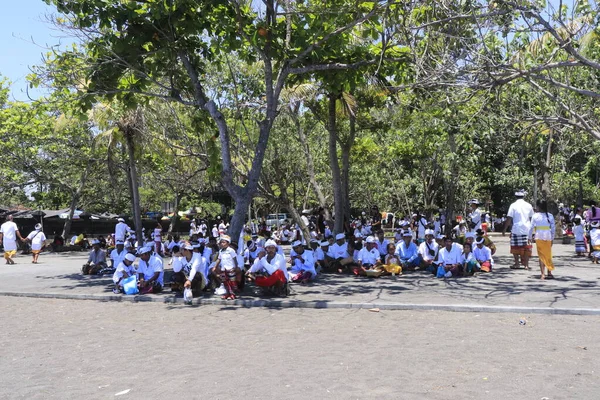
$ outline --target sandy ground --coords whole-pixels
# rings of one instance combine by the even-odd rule
[[[600,346],[596,345],[600,331],[600,317],[391,311],[233,308],[214,306],[186,307],[152,303],[109,303],[0,297],[0,355],[0,399],[151,399],[166,398],[189,399],[563,399],[597,399],[600,388]]]

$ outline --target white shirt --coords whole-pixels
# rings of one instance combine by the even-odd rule
[[[27,237],[31,242],[31,246],[32,250],[41,250],[46,239],[45,235],[42,231],[34,230]]]
[[[314,257],[316,261],[323,261],[325,258],[325,253],[321,247],[319,246],[314,252]]]
[[[11,221],[7,221],[0,226],[0,231],[3,235],[3,246],[5,251],[16,251],[17,249],[16,235],[16,231],[18,231],[18,227],[15,223]]]
[[[387,254],[387,247],[389,243],[389,240],[384,238],[383,242],[380,242],[379,239],[376,240],[377,248],[378,249],[380,254]]]
[[[212,230],[212,236],[216,238],[219,236],[219,229],[218,231],[217,227],[213,227]]]
[[[208,264],[206,260],[201,253],[193,253],[191,261],[191,266],[188,280],[192,281],[197,273],[201,273],[203,278],[204,284],[207,284],[207,270]]]
[[[416,220],[417,228],[417,238],[423,238],[425,237],[425,233],[427,222],[427,221],[425,218],[421,217],[417,222]]]
[[[376,247],[370,250],[368,250],[365,245],[359,252],[357,258],[357,260],[363,264],[369,264],[374,265],[379,259],[380,261],[380,253]]]
[[[548,214],[540,212],[536,212],[533,216],[531,223],[531,235],[535,234],[535,240],[550,241],[554,240],[555,232],[555,223],[553,215],[549,213]]]
[[[453,243],[453,245],[449,251],[445,246],[439,251],[439,255],[438,260],[442,266],[443,265],[458,264],[461,262],[461,258],[462,252],[461,248]]]
[[[518,200],[511,204],[508,211],[507,216],[512,218],[512,226],[511,233],[517,235],[529,235],[531,228],[531,219],[534,213],[533,208],[531,204],[522,199],[518,199]]]
[[[218,259],[221,260],[219,266],[222,271],[227,271],[235,268],[237,259],[237,255],[235,251],[230,247],[220,250],[218,255]]]
[[[481,229],[481,222],[482,224],[481,217],[481,211],[477,208],[470,213],[471,222],[475,224],[475,227],[470,230],[476,230]]]
[[[120,241],[124,241],[126,233],[132,230],[130,228],[126,223],[122,222],[118,222],[116,226],[115,227],[115,241],[120,240]]]
[[[304,262],[298,259],[294,259],[290,272],[290,274],[294,275],[303,271],[312,272],[312,278],[316,277],[315,262],[313,252],[309,250],[305,249],[302,255],[296,255],[303,258]]]
[[[431,243],[427,243],[427,240],[419,245],[418,252],[422,259],[427,261],[430,260],[434,260],[438,252],[439,246],[437,242],[433,241]],[[429,250],[431,249],[434,252],[434,256],[430,255]]]
[[[111,251],[110,256],[109,256],[113,263],[113,267],[116,268],[124,259],[128,251],[124,249],[119,253],[116,248]]]
[[[267,256],[265,256],[260,259],[257,258],[252,266],[249,271],[250,273],[254,273],[258,272],[262,270],[266,271],[271,276],[276,270],[281,270],[286,280],[288,277],[286,265],[284,256],[278,253],[276,253],[271,262],[267,262]]]
[[[164,273],[163,262],[159,257],[155,256],[151,256],[148,262],[143,261],[145,260],[140,260],[138,267],[138,273],[143,275],[145,280],[148,280],[152,278],[156,272],[159,272],[159,275],[156,281],[158,283],[162,286],[164,285],[163,278],[164,280]]]
[[[339,246],[337,242],[335,243],[329,247],[329,252],[333,256],[331,257],[336,259],[341,258],[345,258],[349,257],[348,249],[347,251],[348,245],[346,241],[344,244],[340,245]]]
[[[482,262],[489,261],[493,266],[493,260],[491,252],[491,249],[484,245],[481,249],[478,246],[474,245],[472,253],[477,261]]]
[[[132,276],[135,272],[133,265],[128,265],[130,266],[125,265],[122,261],[118,264],[117,263],[116,269],[113,275],[113,281],[116,285],[124,276],[124,273],[127,273],[128,276]]]
[[[595,247],[600,246],[600,229],[596,228],[593,228],[590,232],[590,239],[592,247]]]

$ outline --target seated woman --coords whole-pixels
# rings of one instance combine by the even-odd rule
[[[402,275],[402,270],[401,261],[399,257],[396,253],[396,245],[393,243],[388,243],[387,248],[387,252],[384,258],[384,263],[383,268],[387,274],[398,275]]]
[[[462,255],[460,261],[461,272],[463,276],[472,276],[475,272],[479,271],[479,265],[472,251],[472,245],[469,243],[465,243],[463,246],[463,250]]]
[[[368,236],[365,242],[365,246],[360,251],[357,257],[357,265],[352,268],[352,272],[357,276],[379,277],[384,271],[382,268],[377,268],[382,265],[380,254],[377,248],[377,244],[375,238],[372,236]]]
[[[285,296],[288,294],[287,289],[287,270],[284,256],[277,252],[277,243],[270,239],[265,242],[265,250],[259,252],[252,266],[246,274],[249,280],[255,281],[256,285],[262,288],[266,291],[276,295]]]
[[[135,270],[133,264],[136,258],[132,253],[127,253],[123,259],[119,263],[116,267],[115,271],[113,275],[113,280],[115,287],[112,292],[116,294],[123,292],[123,286],[122,281],[127,278],[131,276],[135,275]]]
[[[399,257],[403,270],[414,270],[421,265],[422,258],[419,255],[418,249],[416,245],[412,239],[413,235],[410,230],[406,230],[402,232],[402,240],[396,247],[396,252],[395,254]]]
[[[315,264],[313,253],[305,250],[300,240],[296,240],[292,245],[292,251],[290,259],[291,267],[289,273],[289,277],[292,282],[299,282],[305,284],[316,277]]]
[[[492,272],[493,262],[492,253],[491,249],[484,245],[485,242],[484,237],[478,237],[476,240],[476,246],[473,250],[473,254],[478,264],[478,269],[483,272]]]

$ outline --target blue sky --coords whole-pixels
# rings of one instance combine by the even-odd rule
[[[27,83],[25,78],[29,72],[29,66],[42,63],[42,56],[50,46],[68,44],[73,41],[64,37],[64,33],[58,32],[45,20],[47,15],[53,12],[54,8],[47,5],[41,0],[2,0],[2,10],[0,14],[0,75],[12,81],[11,90],[11,99],[27,101],[28,97],[26,91]],[[30,91],[31,97],[40,96],[38,91]]]

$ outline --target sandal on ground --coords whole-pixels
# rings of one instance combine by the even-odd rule
[[[550,274],[549,273],[546,277],[546,279],[555,279],[554,275]]]
[[[520,266],[516,264],[511,265],[509,268],[512,269],[520,269]]]
[[[524,267],[525,270],[531,270],[531,267]]]

